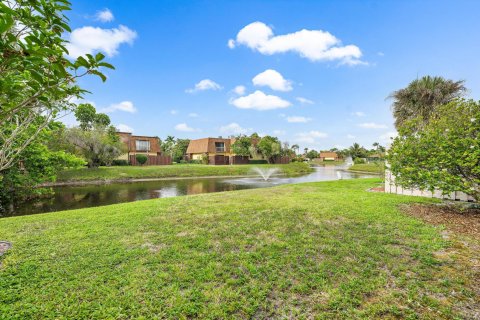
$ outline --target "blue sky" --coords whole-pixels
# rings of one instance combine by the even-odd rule
[[[437,75],[456,80],[465,79],[471,98],[480,99],[480,18],[480,1],[186,1],[100,1],[73,1],[73,10],[68,14],[72,28],[70,51],[72,56],[87,52],[103,51],[117,70],[107,72],[108,80],[105,84],[95,78],[82,80],[81,84],[92,92],[85,99],[93,102],[97,109],[108,113],[113,123],[121,128],[131,128],[135,134],[195,138],[253,132],[275,135],[291,144],[317,149],[349,146],[355,141],[369,147],[375,140],[385,144],[394,131],[388,96],[392,91],[403,87],[418,76]]]

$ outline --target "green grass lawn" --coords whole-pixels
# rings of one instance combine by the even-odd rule
[[[345,163],[345,161],[344,160],[330,161],[320,161],[320,159],[313,159],[310,163],[321,165],[326,165],[324,166],[333,165],[341,165]]]
[[[416,202],[431,202],[435,200],[369,192],[365,190],[379,183],[380,179],[367,179],[288,185],[278,187],[152,200],[64,212],[0,219],[0,239],[12,241],[14,248],[0,259],[0,319],[173,319],[196,318],[221,319],[233,318],[320,319],[374,318],[445,319],[464,318],[458,308],[475,297],[470,287],[472,276],[455,257],[445,254],[455,243],[442,237],[441,230],[400,212],[399,205]]]
[[[67,170],[60,173],[57,180],[60,182],[69,181],[94,180],[112,180],[148,178],[188,177],[213,176],[225,176],[246,175],[253,174],[252,169],[254,167],[268,168],[275,167],[279,168],[283,174],[290,176],[308,173],[314,171],[308,164],[302,163],[291,163],[283,165],[273,165],[259,164],[251,165],[230,165],[220,166],[192,164],[184,164],[161,166],[122,166],[102,167],[95,169],[84,168]]]
[[[359,171],[373,173],[383,174],[385,169],[385,166],[383,162],[372,162],[374,163],[359,164],[355,164],[351,166],[348,170],[355,171]]]

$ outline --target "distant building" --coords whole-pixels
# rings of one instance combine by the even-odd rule
[[[336,161],[340,159],[339,155],[335,152],[320,152],[319,159],[322,161]]]
[[[235,138],[208,138],[191,140],[187,149],[186,154],[187,159],[201,161],[207,156],[208,164],[216,165],[239,164],[246,164],[250,161],[248,156],[239,156],[234,154],[231,149],[231,145],[235,142]]]
[[[127,153],[126,153],[118,158],[120,160],[125,160],[130,162],[130,164],[135,165],[137,164],[135,156],[138,154],[145,154],[148,158],[147,165],[162,165],[171,164],[171,158],[163,155],[159,141],[159,137],[131,135],[133,133],[123,132],[116,132],[119,136],[121,142],[123,142],[127,148]]]

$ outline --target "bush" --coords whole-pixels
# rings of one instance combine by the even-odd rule
[[[200,160],[191,160],[189,161],[188,162],[188,163],[193,164],[202,164],[202,161]]]
[[[137,161],[140,165],[144,165],[147,162],[148,158],[146,155],[142,154],[137,154],[135,157]]]
[[[204,164],[208,165],[209,163],[209,158],[207,154],[203,154],[202,157],[201,163]]]
[[[366,162],[366,160],[362,158],[357,158],[354,160],[354,164],[365,164]]]
[[[117,159],[112,161],[112,166],[126,166],[130,165],[129,161],[125,160],[124,160]]]
[[[268,161],[266,160],[261,159],[259,160],[249,160],[249,164],[268,164]]]

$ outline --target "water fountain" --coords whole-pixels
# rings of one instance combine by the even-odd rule
[[[259,174],[263,179],[264,181],[268,181],[273,174],[278,172],[281,171],[277,168],[267,168],[269,169],[264,168],[254,167],[252,170]]]

